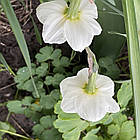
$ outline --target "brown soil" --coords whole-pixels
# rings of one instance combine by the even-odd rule
[[[24,1],[27,8],[26,11],[23,5],[18,1],[20,0],[12,0],[10,1],[15,11],[17,17],[20,22],[21,27],[25,37],[29,50],[32,62],[34,61],[34,57],[35,55],[38,51],[40,47],[40,46],[37,41],[36,38],[33,25],[31,20],[29,16],[31,14],[33,17],[40,31],[43,29],[41,29],[42,25],[39,22],[36,16],[35,11],[36,8],[39,4],[39,0],[26,0]],[[15,72],[21,67],[25,65],[25,63],[14,35],[13,34],[7,19],[3,11],[0,16],[0,51],[3,55],[7,62],[14,72]],[[16,88],[13,77],[14,76],[10,75],[7,71],[4,71],[0,72],[0,121],[5,121],[7,117],[8,113],[8,111],[6,107],[2,106],[2,103],[6,102],[13,99],[16,93]],[[12,114],[9,119],[9,123],[10,122],[12,126],[14,126],[17,131],[17,133],[22,134],[26,136],[31,134],[31,129],[33,125],[33,122],[32,122],[23,115],[14,115]],[[14,137],[9,135],[5,135],[8,140],[13,140],[18,139]]]

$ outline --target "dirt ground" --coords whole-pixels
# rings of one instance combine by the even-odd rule
[[[37,41],[35,36],[34,29],[32,22],[29,16],[31,14],[33,17],[40,31],[43,29],[41,29],[42,25],[39,22],[36,16],[35,11],[36,8],[39,4],[39,0],[26,0],[24,1],[27,9],[25,11],[25,7],[18,1],[20,0],[11,0],[11,3],[14,9],[23,31],[29,50],[32,62],[34,61],[35,54],[37,53],[40,48],[40,46]],[[9,24],[8,21],[3,12],[2,12],[0,16],[0,51],[3,55],[7,62],[14,72],[15,72],[21,67],[25,65],[25,63],[17,43]],[[1,72],[0,73],[0,121],[5,121],[7,117],[8,113],[8,111],[6,107],[2,106],[2,103],[6,102],[9,100],[13,100],[17,89],[16,88],[13,77],[7,71],[3,71]],[[33,122],[32,122],[24,116],[22,115],[11,115],[9,119],[9,121],[16,129],[18,134],[19,133],[25,135],[31,135],[31,129],[33,125]],[[9,139],[7,140],[15,140],[15,137],[14,137],[7,135],[5,136]]]

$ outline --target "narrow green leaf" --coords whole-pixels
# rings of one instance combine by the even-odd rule
[[[123,16],[123,12],[116,8],[115,6],[104,0],[101,0],[102,2],[113,10],[121,16]]]
[[[12,76],[17,76],[15,74],[9,66],[6,61],[2,54],[0,52],[0,61],[5,67],[9,72],[10,73],[14,75]]]
[[[32,16],[30,14],[30,17],[32,21],[34,27],[35,35],[36,33],[36,38],[39,44],[42,45],[42,39],[40,33],[36,24]]]
[[[136,4],[137,1],[137,5],[139,0],[122,0],[124,15],[125,19],[125,23],[127,35],[128,48],[129,58],[131,70],[132,80],[134,96],[135,104],[136,122],[136,134],[137,140],[139,140],[140,138],[140,75],[139,77],[140,71],[140,46],[138,38],[138,30],[137,23],[138,17],[136,13],[134,12],[139,13],[139,9],[135,8],[134,3]]]
[[[0,132],[8,133],[8,134],[12,135],[23,138],[28,140],[32,140],[31,139],[22,135],[9,131],[0,129]]]
[[[126,40],[127,39],[122,36],[118,35],[114,35],[107,33],[113,31],[113,32],[117,32],[123,34],[125,33],[124,20],[122,15],[122,11],[121,0],[114,0],[116,6],[112,5],[106,0],[97,0],[95,1],[96,3],[98,8],[99,14],[98,22],[100,23],[103,30],[100,36],[95,37],[92,48],[96,54],[97,55],[96,57],[98,58],[107,56],[110,57],[112,57],[115,61],[116,59],[120,53],[120,51],[124,45]],[[115,14],[111,14],[115,12]],[[113,7],[110,7],[111,6]]]
[[[42,41],[41,36],[39,32],[38,28],[35,22],[34,21],[34,20],[31,14],[29,16],[31,19],[34,27],[35,35],[36,33],[36,38],[39,44],[42,45]],[[28,10],[23,0],[19,0],[24,7],[25,10]]]
[[[135,9],[136,15],[136,19],[137,23],[138,31],[140,31],[140,11],[139,13],[140,7],[140,0],[134,0]]]
[[[39,98],[39,96],[36,86],[34,82],[34,80],[32,76],[31,67],[31,62],[29,53],[28,48],[26,42],[24,38],[24,36],[21,29],[20,25],[17,19],[13,9],[11,5],[9,0],[1,0],[1,4],[4,11],[7,17],[12,29],[18,43],[21,51],[23,55],[25,61],[27,65],[30,72],[31,78],[36,92],[35,93],[34,97]]]

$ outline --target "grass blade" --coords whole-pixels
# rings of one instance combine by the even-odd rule
[[[4,11],[7,17],[12,29],[18,43],[21,51],[23,55],[25,61],[30,72],[33,85],[36,92],[35,91],[35,95],[33,95],[34,97],[39,98],[39,96],[34,80],[32,76],[31,67],[31,62],[29,53],[28,48],[26,42],[24,38],[24,36],[22,32],[21,28],[17,19],[13,9],[9,0],[1,0],[1,4]]]
[[[0,132],[8,133],[8,134],[16,136],[22,138],[29,140],[31,140],[31,139],[22,135],[14,133],[14,132],[9,131],[1,129],[0,128]]]
[[[37,26],[35,22],[34,21],[33,17],[31,15],[30,17],[31,19],[34,27],[35,35],[36,33],[36,38],[39,44],[42,45],[42,39]]]
[[[42,39],[40,33],[36,24],[31,14],[29,16],[31,19],[33,24],[36,37],[37,40],[40,45],[42,45]],[[26,6],[23,0],[19,0],[24,7],[25,10],[27,10]]]
[[[134,97],[135,105],[136,123],[136,136],[137,140],[140,140],[140,74],[140,45],[138,37],[137,17],[135,12],[136,8],[135,7],[133,2],[137,0],[122,0],[124,15],[125,19],[125,23],[127,35],[128,48],[129,58],[131,70],[132,81],[133,87]],[[139,11],[136,11],[137,12],[139,13]]]
[[[9,66],[6,61],[2,54],[0,52],[0,62],[3,64],[7,71],[10,71],[8,72],[14,76],[17,76],[15,74]]]
[[[140,0],[134,0],[135,9],[136,15],[137,27],[138,31],[139,41],[140,43],[140,11],[139,13],[140,7]]]
[[[123,12],[118,9],[113,5],[112,5],[108,2],[104,0],[99,0],[103,2],[101,3],[103,3],[109,7],[121,16],[123,17]]]

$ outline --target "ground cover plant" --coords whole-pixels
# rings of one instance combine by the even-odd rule
[[[65,0],[33,0],[1,0],[0,3],[0,139],[5,140],[20,140],[24,139],[35,140],[123,140],[139,140],[140,136],[139,132],[140,128],[139,103],[139,87],[140,79],[139,74],[140,68],[139,33],[140,29],[139,0],[132,1],[122,0]]]

